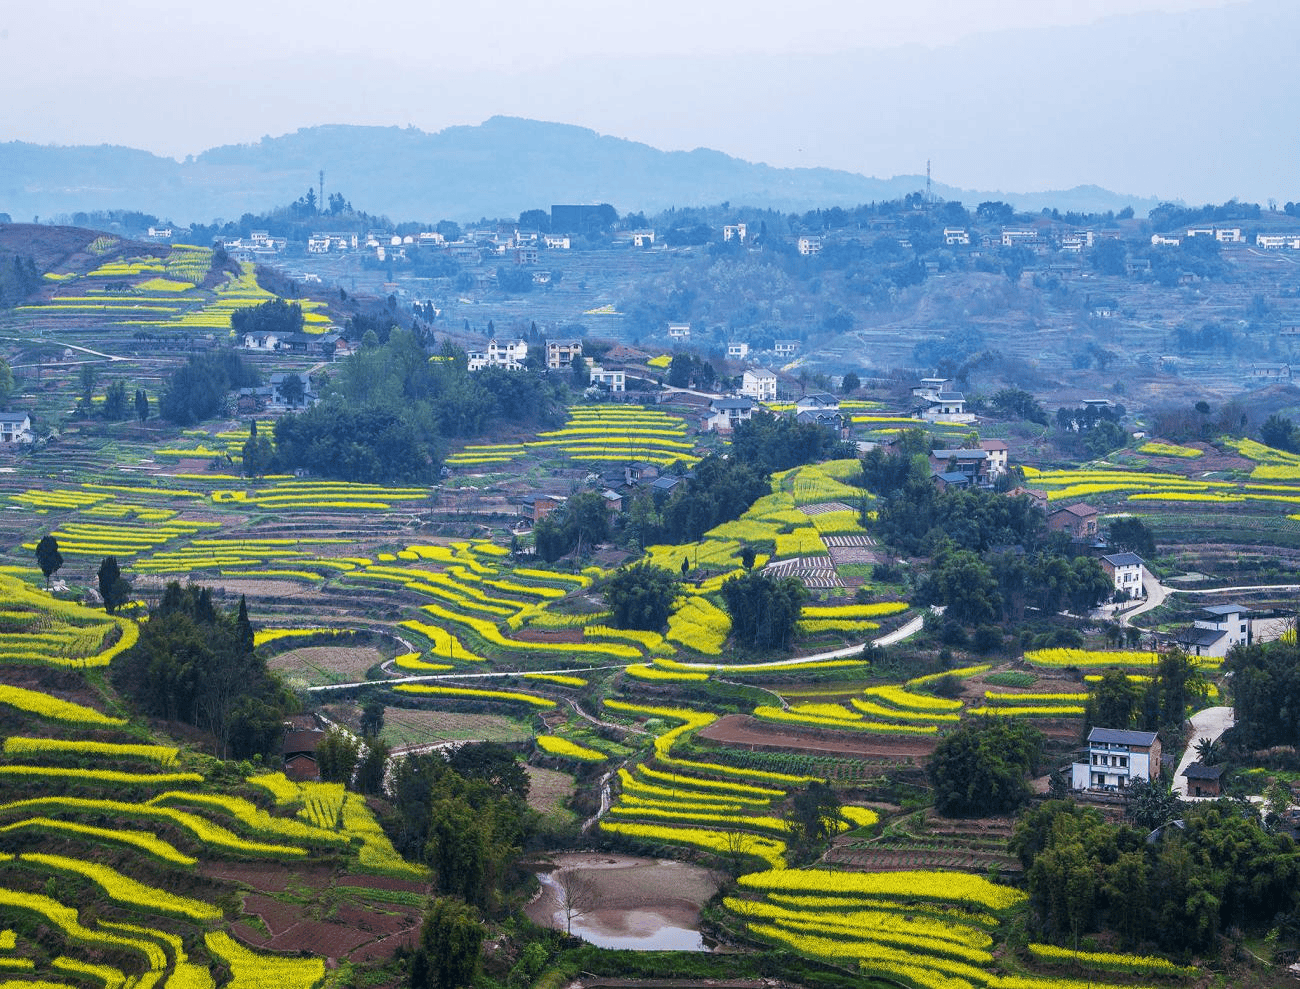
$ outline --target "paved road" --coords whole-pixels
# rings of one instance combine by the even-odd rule
[[[1300,584],[1238,585],[1221,586],[1212,588],[1187,588],[1171,587],[1162,584],[1144,566],[1143,571],[1143,586],[1148,597],[1142,604],[1120,616],[1121,624],[1128,625],[1138,615],[1151,610],[1164,603],[1168,597],[1175,594],[1198,595],[1262,591],[1300,591]]]
[[[1175,772],[1172,789],[1182,797],[1187,798],[1187,779],[1181,775],[1186,767],[1196,760],[1196,744],[1203,739],[1218,739],[1226,729],[1233,726],[1235,720],[1232,707],[1211,707],[1198,712],[1190,718],[1193,729],[1192,735]]]

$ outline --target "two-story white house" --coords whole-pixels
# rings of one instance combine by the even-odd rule
[[[728,359],[739,360],[743,360],[748,356],[750,348],[748,342],[736,341],[728,343],[727,354]]]
[[[1072,788],[1078,790],[1092,789],[1103,790],[1125,789],[1135,779],[1150,780],[1160,775],[1161,746],[1157,733],[1095,727],[1090,730],[1087,741],[1086,761],[1072,763]]]
[[[964,394],[954,389],[952,380],[944,378],[923,378],[920,383],[912,388],[912,395],[925,403],[914,410],[914,417],[931,422],[966,423],[975,421],[975,415],[966,412]]]
[[[800,254],[804,256],[813,256],[821,253],[822,247],[822,238],[818,236],[800,236],[797,242],[797,248]]]
[[[1193,656],[1223,657],[1235,645],[1249,645],[1253,639],[1250,610],[1236,603],[1203,607],[1199,617],[1195,619],[1192,626],[1176,634],[1174,640],[1184,651]]]
[[[743,374],[740,394],[753,399],[758,402],[775,402],[777,395],[777,377],[772,371],[761,368],[746,369]]]
[[[775,340],[773,349],[774,353],[777,357],[791,357],[799,350],[799,341],[795,340]]]
[[[626,392],[626,378],[625,371],[621,369],[613,370],[608,370],[599,365],[591,365],[590,370],[590,384],[602,387],[613,393]]]
[[[475,371],[487,367],[500,367],[510,370],[522,370],[529,346],[523,338],[515,341],[499,341],[493,337],[485,351],[468,353],[468,370]]]
[[[944,228],[943,233],[945,245],[950,246],[969,246],[970,242],[969,232],[963,228]]]
[[[667,327],[667,335],[669,339],[676,340],[686,340],[690,339],[691,331],[691,323],[669,323]]]
[[[1103,568],[1111,578],[1116,592],[1125,592],[1129,598],[1134,599],[1144,596],[1143,579],[1144,562],[1138,555],[1128,552],[1102,556],[1100,561]]]
[[[0,445],[31,443],[34,438],[30,417],[26,412],[0,411]]]
[[[707,415],[702,416],[701,425],[702,430],[726,433],[734,430],[737,425],[750,419],[756,407],[755,402],[748,398],[724,398],[712,400]]]

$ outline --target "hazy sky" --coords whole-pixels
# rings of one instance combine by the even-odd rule
[[[222,0],[213,4],[146,0],[53,0],[43,4],[9,2],[0,7],[0,140],[124,144],[179,158],[220,144],[243,143],[321,123],[411,125],[431,131],[505,114],[576,124],[672,150],[703,146],[778,166],[829,166],[882,176],[923,171],[927,156],[940,159],[942,179],[957,186],[1029,191],[1091,182],[1127,193],[1212,198],[1287,195],[1243,165],[1234,172],[1167,174],[1130,138],[1094,157],[1027,132],[1018,102],[1052,114],[1050,92],[1074,98],[1097,77],[1159,76],[1183,18],[1236,17],[1232,0],[657,0],[652,4],[586,0],[358,3],[354,0]],[[1104,41],[1062,60],[1043,44],[1084,36]],[[1119,120],[1134,113],[1134,96],[1120,87],[1098,97],[1130,105],[1105,108]],[[1195,119],[1195,106],[1150,106],[1150,119]],[[1250,9],[1288,0],[1234,0]],[[1233,57],[1238,72],[1250,63],[1248,51]],[[1158,140],[1179,140],[1172,128]]]

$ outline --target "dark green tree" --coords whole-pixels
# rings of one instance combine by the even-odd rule
[[[366,702],[363,707],[362,715],[360,719],[360,728],[363,734],[368,737],[378,737],[383,729],[385,721],[385,706],[383,700],[375,699]]]
[[[861,387],[861,380],[859,376],[856,372],[850,371],[845,374],[842,379],[841,388],[842,393],[846,395],[850,395],[858,391]]]
[[[289,408],[296,408],[302,404],[306,393],[306,386],[301,377],[296,373],[290,373],[283,378],[280,387],[280,392]]]
[[[751,571],[724,581],[721,590],[724,604],[732,622],[732,632],[738,643],[757,649],[786,649],[790,647],[803,603],[808,599],[808,593],[801,581],[792,577],[779,578]]]
[[[658,631],[664,627],[672,610],[672,606],[680,590],[680,582],[670,571],[645,563],[620,569],[605,585],[604,596],[613,613],[613,623],[616,628]]]
[[[832,835],[837,825],[837,817],[841,803],[831,786],[824,781],[814,780],[793,794],[785,819],[786,827],[793,844],[806,854]]]
[[[522,799],[527,798],[530,788],[529,777],[514,752],[502,744],[494,742],[478,742],[459,746],[449,759],[449,766],[466,781],[481,781],[501,792],[511,794]]]
[[[56,538],[50,534],[46,534],[37,544],[35,551],[35,556],[44,577],[46,586],[48,589],[51,576],[63,566],[64,559],[59,549]]]
[[[316,761],[321,780],[328,783],[338,783],[351,784],[357,763],[360,747],[358,740],[337,727],[330,730],[318,745],[316,752]]]
[[[1089,726],[1116,729],[1126,729],[1131,728],[1138,713],[1140,693],[1137,687],[1127,676],[1123,670],[1113,669],[1103,674],[1102,679],[1090,689],[1087,703],[1085,720]]]
[[[452,897],[443,896],[435,899],[423,922],[419,944],[410,965],[410,989],[467,989],[473,982],[479,966],[481,946],[487,932],[473,907]]]
[[[137,389],[135,393],[134,402],[135,413],[138,420],[143,423],[149,418],[149,400],[146,393],[143,389]]]
[[[122,575],[120,568],[115,556],[106,556],[102,561],[97,573],[98,587],[105,609],[109,614],[113,614],[117,608],[128,600],[131,592],[131,586]]]
[[[944,737],[934,751],[927,772],[935,793],[935,810],[946,816],[985,816],[1010,812],[1024,802],[1029,792],[1026,777],[1037,765],[1043,742],[1042,734],[1022,721],[1008,718],[986,717],[967,721],[956,731]]]
[[[129,410],[125,381],[119,379],[109,384],[106,390],[104,402],[100,413],[104,419],[111,422],[118,422],[128,418]]]
[[[252,419],[250,423],[249,436],[242,447],[242,467],[244,475],[251,478],[260,477],[270,469],[275,455],[274,447],[267,437],[259,434],[257,419]]]
[[[1171,781],[1161,778],[1150,780],[1135,778],[1126,789],[1125,816],[1138,827],[1149,831],[1175,820],[1184,814],[1187,805],[1173,792]]]
[[[1107,530],[1109,541],[1115,550],[1133,552],[1148,561],[1156,555],[1157,549],[1153,534],[1148,526],[1135,516],[1128,516],[1112,521]]]

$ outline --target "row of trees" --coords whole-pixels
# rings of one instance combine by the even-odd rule
[[[1266,832],[1253,809],[1228,801],[1179,810],[1182,828],[1167,828],[1149,837],[1153,824],[1147,819],[1138,827],[1107,823],[1097,810],[1062,801],[1048,801],[1022,817],[1010,845],[1025,869],[1035,921],[1045,935],[1068,936],[1077,947],[1081,935],[1104,929],[1113,932],[1127,948],[1151,939],[1165,951],[1178,954],[1211,949],[1218,934],[1231,928],[1276,927],[1295,932],[1300,926],[1300,860],[1291,839]]]
[[[214,605],[210,589],[170,582],[141,629],[138,643],[112,660],[110,675],[115,688],[144,715],[187,723],[212,733],[218,758],[244,758],[275,753],[282,734],[284,716],[297,708],[295,698],[254,652],[253,632],[242,596],[237,610],[223,612]],[[106,573],[101,567],[101,585],[117,564]]]
[[[211,354],[192,356],[172,373],[165,384],[159,402],[159,414],[176,425],[187,426],[215,416],[225,409],[227,393],[232,389],[257,386],[261,380],[256,369],[250,365],[233,349],[227,348]]]
[[[1135,728],[1146,731],[1167,731],[1167,737],[1180,737],[1182,724],[1190,704],[1203,702],[1207,696],[1208,684],[1187,655],[1178,651],[1161,653],[1153,676],[1145,684],[1131,681],[1122,670],[1110,670],[1090,689],[1085,718],[1087,725],[1121,729]]]

